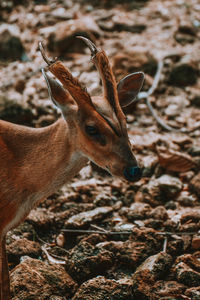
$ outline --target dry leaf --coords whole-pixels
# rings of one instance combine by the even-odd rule
[[[166,169],[170,171],[181,172],[185,172],[190,170],[195,167],[196,167],[196,164],[189,155],[181,153],[177,151],[169,150],[157,147],[156,148],[158,157],[160,165]]]

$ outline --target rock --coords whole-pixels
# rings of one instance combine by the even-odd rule
[[[184,263],[182,262],[180,262],[180,263],[176,265],[175,270],[176,278],[179,282],[184,284],[188,286],[199,286],[200,280],[200,272],[197,272]]]
[[[185,63],[178,65],[177,65],[173,68],[170,74],[169,81],[170,84],[176,86],[183,87],[196,84],[198,78],[198,74],[196,69],[192,66],[188,64],[183,64]]]
[[[96,245],[99,249],[105,249],[110,252],[113,253],[113,257],[115,258],[119,266],[126,266],[126,268],[128,268],[133,271],[142,261],[143,260],[153,253],[155,253],[154,249],[152,249],[151,244],[150,244],[143,242],[137,242],[128,240],[124,242],[120,241],[113,241],[103,242]]]
[[[108,279],[102,276],[97,277],[89,280],[83,283],[78,290],[72,299],[73,300],[86,300],[101,299],[124,300],[128,300],[133,299],[131,285],[131,281],[127,279],[114,280]]]
[[[191,156],[200,156],[200,146],[192,146],[188,151]]]
[[[195,97],[191,99],[191,104],[197,107],[200,107],[200,96],[196,95],[198,96],[195,96]]]
[[[152,210],[149,215],[150,218],[152,218],[165,221],[166,220],[168,219],[168,215],[166,210],[164,206],[158,206]]]
[[[149,257],[139,266],[133,275],[132,279],[133,281],[133,295],[135,298],[132,299],[150,299],[151,293],[152,295],[153,284],[165,274],[171,265],[172,263],[172,258],[169,254],[162,252],[161,252],[157,254]]]
[[[190,288],[185,291],[185,295],[189,297],[190,297],[191,300],[199,300],[200,298],[200,286],[198,287],[195,288],[195,287]]]
[[[29,240],[25,238],[23,238],[13,242],[7,246],[7,252],[9,261],[15,262],[19,263],[21,255],[22,256],[29,256],[35,258],[36,258],[41,255],[41,248],[39,243],[32,241]]]
[[[180,220],[181,222],[181,224],[195,222],[193,223],[198,223],[200,220],[200,208],[199,210],[195,210],[194,209],[190,210],[190,211],[183,214],[182,215]]]
[[[0,27],[0,41],[1,39],[0,48],[0,60],[9,60],[13,61],[22,59],[24,54],[25,54],[23,45],[22,44],[20,40],[19,35],[20,35],[19,28],[15,25],[2,24]]]
[[[153,200],[157,201],[157,205],[160,201],[165,202],[171,200],[173,200],[181,190],[183,185],[181,181],[176,177],[175,177],[168,175],[163,175],[160,177],[150,181],[148,185],[146,186],[146,190],[144,190],[145,187],[142,188],[142,191],[147,194],[147,195],[150,199],[153,198]]]
[[[107,31],[115,31],[120,32],[125,31],[133,33],[139,33],[143,32],[146,28],[146,25],[144,24],[137,24],[133,23],[133,20],[128,20],[125,18],[119,18],[115,16],[111,19],[105,20],[99,20],[98,23],[99,26],[102,30]]]
[[[161,297],[170,297],[171,295],[172,299],[174,295],[176,298],[179,297],[180,297],[181,300],[181,295],[183,295],[186,288],[183,284],[181,284],[176,281],[166,281],[160,280],[155,283],[153,287],[153,293],[156,300],[159,299],[164,299]]]
[[[116,54],[113,59],[113,69],[116,76],[123,76],[124,73],[129,73],[139,71],[143,71],[148,74],[153,75],[156,71],[157,66],[157,62],[155,59],[149,52],[130,50],[131,51],[121,52]],[[132,114],[132,112],[130,108],[130,114]],[[129,111],[126,111],[126,113],[129,113]]]
[[[196,196],[192,194],[187,191],[182,191],[184,192],[181,192],[177,199],[177,203],[178,201],[181,205],[186,206],[194,206],[194,205],[197,200],[197,196]]]
[[[26,219],[34,225],[38,227],[36,228],[48,229],[50,225],[51,227],[54,221],[55,223],[55,216],[53,212],[48,211],[48,214],[46,209],[38,207],[39,208],[34,209],[33,208]]]
[[[84,42],[75,37],[80,35],[90,39],[94,42],[95,41],[95,37],[100,35],[100,30],[98,26],[92,17],[88,16],[84,16],[78,19],[72,19],[68,21],[59,22],[54,26],[49,28],[45,28],[41,30],[41,34],[48,35],[48,43],[47,45],[48,49],[54,53],[54,55],[61,56],[65,56],[66,53],[83,53],[86,46]]]
[[[75,215],[70,218],[65,222],[65,226],[69,228],[76,228],[83,227],[98,220],[98,221],[101,220],[110,214],[113,210],[113,208],[111,207],[106,206],[104,207],[99,207],[89,211],[83,212],[79,214]]]
[[[73,295],[77,288],[76,282],[69,276],[61,265],[49,265],[46,263],[32,258],[28,258],[14,268],[11,273],[11,292],[14,300],[21,299],[19,300],[32,299],[47,299],[47,295],[55,296],[64,296],[68,299]]]
[[[117,198],[113,196],[109,195],[106,193],[99,193],[95,198],[94,202],[93,202],[95,206],[112,206],[117,202]]]
[[[166,202],[165,207],[168,211],[168,209],[175,210],[177,207],[177,203],[174,201],[168,201],[169,202]]]
[[[111,267],[113,259],[113,254],[109,251],[94,246],[84,241],[75,246],[70,252],[67,256],[66,263],[66,268],[68,273],[79,282],[82,282],[93,277],[97,275],[103,275],[107,269]]]
[[[193,43],[195,40],[196,31],[194,25],[193,26],[192,22],[188,22],[184,20],[185,21],[182,21],[178,28],[178,29],[174,36],[177,42],[182,43],[180,44],[184,45],[188,43]]]
[[[34,117],[32,110],[23,104],[20,104],[19,101],[18,101],[14,99],[13,100],[0,96],[0,119],[14,123],[19,124],[25,125],[29,125],[29,126],[33,125]]]
[[[195,176],[194,176],[192,180],[190,182],[189,186],[191,191],[192,191],[198,195],[199,197],[200,195],[200,172]]]
[[[172,269],[172,272],[174,272],[175,276],[178,281],[179,282],[184,284],[187,286],[192,287],[199,286],[200,282],[200,263],[198,259],[196,257],[189,254],[184,254],[186,255],[179,256],[176,260]]]
[[[125,207],[121,209],[120,214],[124,215],[130,221],[138,220],[142,220],[146,218],[149,213],[150,213],[151,209],[150,205],[149,205],[145,203],[141,203],[137,202],[139,203],[134,203],[128,208]]]
[[[200,235],[196,236],[194,236],[192,240],[192,248],[195,250],[200,250]]]

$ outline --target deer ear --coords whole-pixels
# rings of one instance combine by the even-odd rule
[[[131,104],[139,92],[143,84],[144,80],[144,73],[142,72],[137,72],[128,75],[122,79],[120,81],[117,86],[118,96],[121,107],[125,107]]]
[[[70,108],[74,107],[75,103],[72,97],[71,96],[63,87],[59,82],[55,80],[51,77],[42,69],[42,72],[47,84],[49,95],[54,104],[58,107],[64,112],[65,111],[70,110]]]

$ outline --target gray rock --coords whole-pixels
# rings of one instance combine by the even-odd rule
[[[131,285],[131,281],[127,279],[115,280],[106,279],[105,277],[101,276],[94,278],[87,281],[82,284],[72,299],[73,300],[87,300],[100,299],[125,300],[133,299]]]
[[[175,66],[172,70],[170,74],[169,81],[170,84],[176,86],[182,87],[196,84],[198,78],[198,74],[196,69],[192,68],[194,67],[188,64],[182,63],[182,64]]]
[[[150,218],[152,218],[160,220],[167,220],[168,218],[168,214],[164,206],[158,206],[154,209],[153,209],[149,215]]]
[[[156,179],[150,181],[147,187],[147,191],[150,196],[151,197],[155,200],[159,201],[163,201],[165,202],[171,200],[173,200],[176,196],[181,190],[183,185],[181,181],[176,177],[175,177],[168,175],[162,175],[162,176]]]
[[[76,228],[80,227],[84,227],[84,226],[94,222],[95,221],[100,220],[104,218],[110,214],[113,210],[113,209],[114,208],[105,206],[106,207],[99,207],[89,211],[83,212],[73,216],[70,218],[65,222],[65,226],[69,228],[75,227]]]
[[[19,32],[19,28],[15,25],[2,24],[0,27],[0,42],[1,40],[0,47],[0,60],[11,60],[11,61],[23,59],[23,55],[25,55],[24,48],[21,41],[19,37],[20,33]]]
[[[139,203],[133,203],[130,208],[122,208],[121,213],[126,216],[128,220],[132,221],[135,220],[142,220],[146,218],[149,213],[150,213],[151,209],[150,205],[145,203],[141,203],[137,202]]]
[[[200,171],[191,181],[189,186],[191,190],[199,196],[200,196]]]

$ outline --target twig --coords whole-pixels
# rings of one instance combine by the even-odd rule
[[[161,235],[170,235],[168,236],[177,235],[195,235],[200,233],[198,232],[156,232],[156,234]]]
[[[100,234],[115,235],[129,235],[133,233],[133,231],[108,231],[100,227],[100,229],[101,230],[93,230],[69,229],[63,229],[61,230],[62,232],[78,234],[91,234],[96,233]],[[161,232],[157,231],[159,232],[155,232],[155,234],[162,235],[170,236],[177,235],[194,235],[199,233],[197,232]],[[98,226],[93,225],[93,227],[99,228]]]
[[[49,254],[45,246],[42,246],[41,248],[47,257],[47,258],[50,263],[57,264],[65,264],[67,263],[63,260],[60,260],[56,259],[51,255]]]
[[[103,228],[102,228],[99,226],[92,224],[91,223],[91,227],[95,229],[99,230],[103,232],[107,232],[107,230],[106,230]]]
[[[95,233],[100,234],[114,235],[118,235],[122,234],[125,235],[129,235],[132,233],[128,231],[123,231],[119,232],[121,231],[116,232],[110,231],[91,230],[87,230],[71,229],[63,229],[60,231],[64,232],[78,234],[94,234],[92,233],[97,234]]]
[[[163,62],[161,59],[158,63],[158,66],[156,74],[154,78],[153,84],[147,92],[140,92],[138,96],[138,99],[145,99],[147,106],[149,109],[152,115],[159,125],[163,128],[168,131],[172,131],[180,133],[189,133],[193,132],[198,129],[200,129],[200,125],[190,130],[184,129],[186,128],[177,129],[172,127],[167,124],[158,116],[153,107],[149,99],[149,95],[150,96],[154,93],[158,86],[159,80],[160,82],[160,77],[162,72],[163,66]]]
[[[167,235],[164,239],[163,249],[163,253],[164,251],[166,254],[168,240],[168,239]]]

